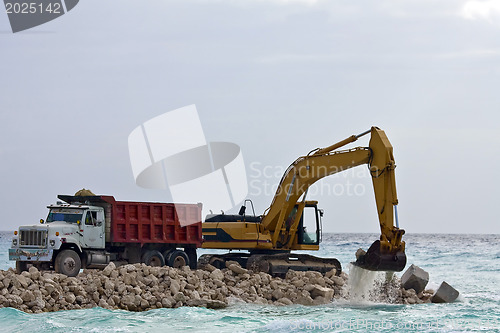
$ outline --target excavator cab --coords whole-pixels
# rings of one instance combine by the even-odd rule
[[[321,218],[323,215],[323,211],[317,208],[316,204],[306,204],[301,217],[299,223],[297,231],[298,240],[298,244],[311,245],[317,245],[321,242],[322,232],[322,227]]]

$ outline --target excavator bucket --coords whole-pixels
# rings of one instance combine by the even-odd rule
[[[404,251],[397,251],[393,253],[381,253],[381,244],[379,240],[377,240],[371,245],[366,254],[359,257],[356,262],[353,263],[354,265],[368,270],[375,271],[402,271],[406,265],[407,259]]]

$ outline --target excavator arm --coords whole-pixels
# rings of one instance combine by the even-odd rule
[[[381,233],[380,239],[374,242],[365,255],[359,257],[355,264],[370,270],[400,271],[406,266],[405,244],[402,240],[403,230],[394,225],[394,208],[398,203],[396,191],[394,172],[395,166],[392,147],[384,132],[374,126],[370,130],[358,135],[354,135],[329,147],[315,150],[293,162],[284,174],[271,204],[262,219],[261,225],[262,229],[270,232],[273,249],[293,249],[292,241],[282,243],[281,239],[291,239],[285,236],[291,234],[299,221],[288,222],[294,207],[298,207],[301,213],[305,203],[305,198],[309,187],[321,178],[364,164],[368,165],[372,178]],[[347,144],[355,141],[368,133],[372,133],[369,147],[359,147],[347,150],[337,150]],[[302,214],[294,214],[298,217]]]
[[[369,146],[371,150],[371,157],[369,163],[369,167],[374,189],[376,204],[381,232],[380,240],[375,241],[370,247],[365,255],[360,256],[355,263],[357,265],[366,269],[373,270],[402,271],[406,265],[405,244],[402,240],[405,231],[399,228],[397,213],[397,207],[398,203],[395,179],[395,163],[393,153],[393,149],[384,131],[372,126],[371,133],[371,137]],[[394,218],[395,217],[396,225],[394,225]]]

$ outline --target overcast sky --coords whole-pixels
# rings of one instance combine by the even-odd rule
[[[72,194],[84,186],[95,193],[114,195],[117,200],[169,201],[166,191],[142,189],[134,183],[126,139],[134,128],[154,117],[186,105],[196,104],[207,141],[228,141],[240,145],[247,169],[250,196],[259,215],[269,206],[273,193],[265,186],[276,186],[284,169],[299,156],[376,126],[385,130],[394,147],[401,227],[410,233],[499,233],[500,161],[500,1],[419,0],[409,1],[342,1],[228,0],[180,1],[82,0],[70,13],[38,27],[13,35],[6,14],[0,12],[0,201],[2,216],[0,230],[12,230],[46,217],[46,205],[55,202],[57,194]],[[365,167],[321,181],[322,190],[309,194],[325,210],[324,229],[329,232],[379,232],[371,181]],[[354,145],[368,145],[366,136]]]

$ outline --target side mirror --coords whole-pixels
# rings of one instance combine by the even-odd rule
[[[322,209],[319,210],[320,217],[323,217],[324,214],[324,210]]]
[[[245,206],[241,206],[240,210],[239,211],[238,215],[242,215],[241,216],[245,215],[246,208]]]
[[[42,219],[40,219],[40,224],[43,224],[44,222],[44,220]]]

